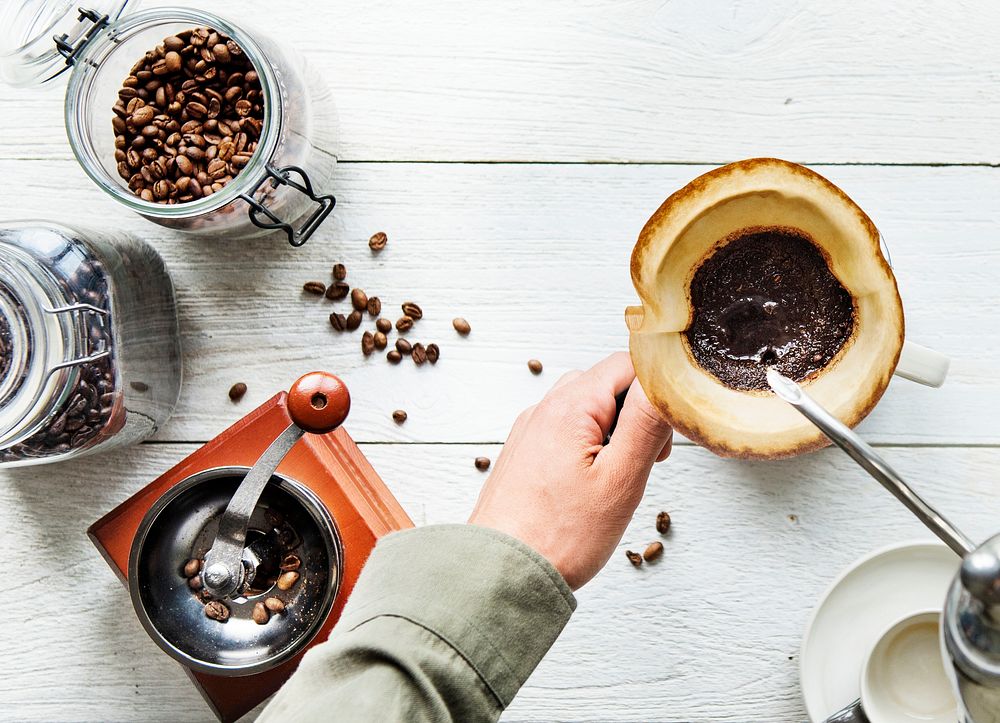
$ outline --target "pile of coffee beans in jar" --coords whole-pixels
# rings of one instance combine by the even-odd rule
[[[198,27],[168,37],[135,63],[118,94],[113,111],[117,171],[134,194],[149,202],[172,204],[190,202],[219,191],[239,174],[254,154],[263,126],[264,106],[258,74],[242,50],[231,38],[210,28]]]
[[[67,373],[74,386],[43,428],[23,441],[0,451],[0,463],[55,456],[86,448],[119,430],[124,420],[115,414],[116,381],[112,357],[108,355],[70,367]],[[69,280],[61,284],[68,302],[89,305],[105,311],[104,315],[84,310],[78,312],[88,348],[93,356],[99,350],[113,349],[107,279],[99,260],[92,258],[81,265]],[[7,369],[0,377],[1,382],[10,368],[10,355],[6,354],[0,364]],[[9,338],[9,326],[4,318],[3,322]],[[0,342],[4,349],[10,349],[6,342]]]

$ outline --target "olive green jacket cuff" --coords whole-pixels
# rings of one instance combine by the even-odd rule
[[[496,720],[560,634],[577,602],[561,575],[542,556],[514,538],[491,529],[469,525],[439,525],[393,533],[378,542],[329,640],[308,652],[298,670],[265,711],[261,721],[296,716],[307,719],[336,710],[338,720],[361,720],[373,714],[385,720]]]

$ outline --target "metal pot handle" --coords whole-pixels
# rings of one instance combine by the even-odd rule
[[[283,230],[286,234],[289,242],[294,248],[303,245],[334,208],[336,200],[332,194],[319,195],[315,192],[308,176],[302,168],[290,165],[277,168],[267,163],[265,176],[247,193],[239,195],[249,206],[249,218],[254,225],[260,228],[271,230]],[[281,219],[254,197],[258,190],[269,181],[277,185],[288,185],[302,193],[318,204],[318,208],[308,217],[301,227],[297,230]],[[297,174],[302,181],[292,180],[291,174]]]

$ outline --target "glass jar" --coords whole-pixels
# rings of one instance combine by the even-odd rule
[[[167,420],[178,400],[181,381],[180,343],[172,282],[159,255],[147,244],[122,234],[86,231],[49,223],[22,222],[0,225],[0,466],[28,465],[56,461],[138,441],[152,434]]]
[[[94,0],[79,10],[64,0],[9,0],[0,17],[7,46],[0,49],[0,72],[9,84],[23,86],[48,82],[69,68],[70,74],[65,101],[65,123],[72,151],[90,178],[118,203],[163,226],[206,236],[244,237],[273,230],[282,230],[292,245],[301,246],[330,213],[336,201],[328,191],[335,163],[336,114],[325,80],[288,47],[212,14],[196,9],[167,8],[126,14],[130,0]],[[163,46],[164,38],[204,26],[230,38],[255,68],[259,77],[263,117],[255,152],[241,169],[229,164],[233,179],[211,195],[169,205],[136,196],[119,173],[113,110],[125,80],[147,52]],[[158,75],[138,87],[154,100]],[[167,170],[167,181],[181,177],[174,165]],[[173,119],[187,119],[187,107]],[[163,136],[151,140],[162,149]]]

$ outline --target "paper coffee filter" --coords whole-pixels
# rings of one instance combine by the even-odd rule
[[[839,188],[809,169],[777,159],[751,159],[710,171],[668,198],[643,229],[633,252],[631,272],[642,306],[627,308],[626,319],[630,332],[630,350],[638,378],[650,400],[681,434],[723,456],[754,458],[787,457],[823,446],[828,442],[811,424],[771,393],[738,391],[728,388],[694,361],[683,333],[692,321],[689,285],[700,263],[731,235],[755,227],[791,227],[809,235],[825,255],[830,269],[855,299],[855,332],[831,363],[814,378],[805,382],[810,394],[848,425],[853,426],[866,416],[884,392],[897,362],[903,339],[903,313],[894,277],[880,250],[879,235],[872,221]]]

